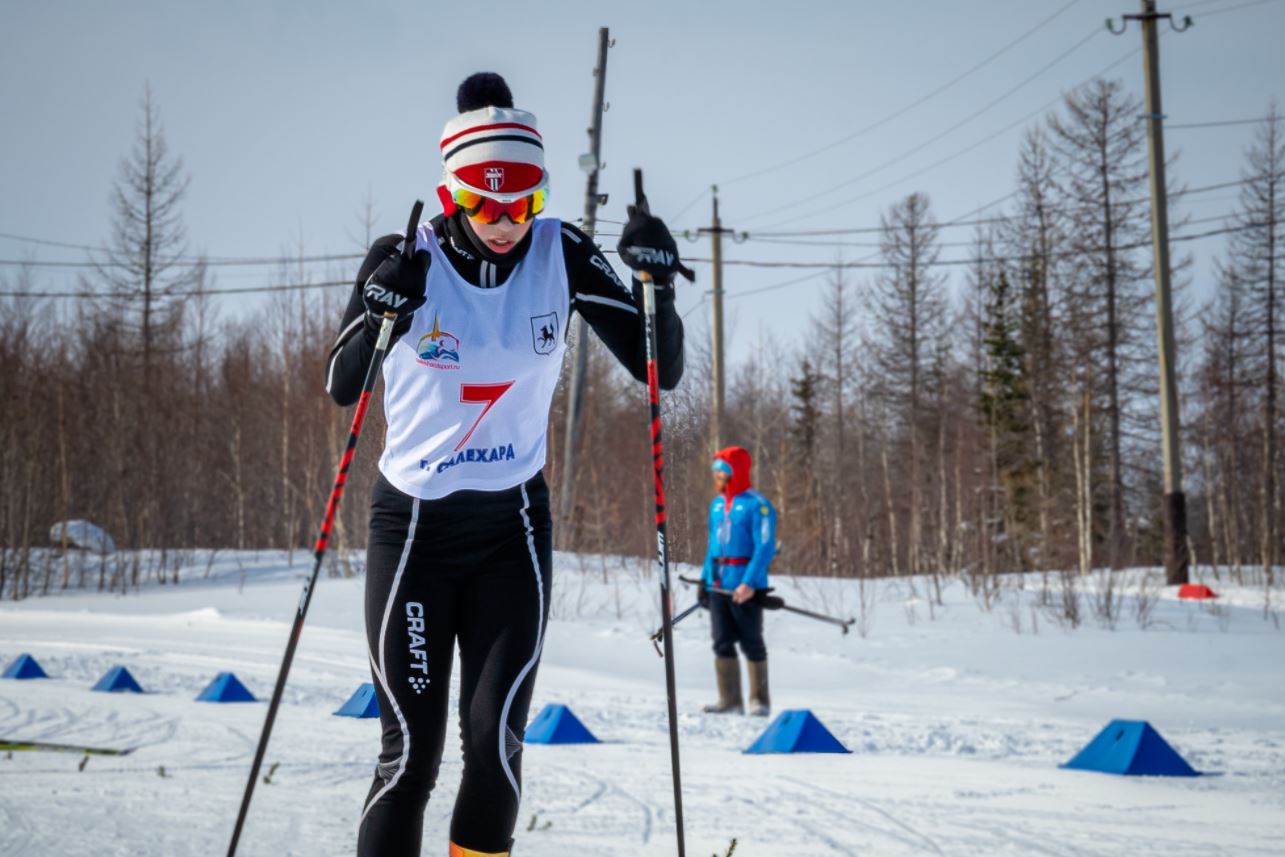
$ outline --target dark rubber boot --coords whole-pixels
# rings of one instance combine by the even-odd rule
[[[740,676],[739,659],[735,657],[728,658],[716,657],[715,662],[719,700],[717,704],[709,705],[702,710],[706,713],[744,713]]]
[[[766,717],[770,712],[770,701],[768,677],[768,665],[766,660],[758,662],[747,661],[750,692],[750,701],[749,710],[751,715]]]

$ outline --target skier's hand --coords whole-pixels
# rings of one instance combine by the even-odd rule
[[[697,597],[699,606],[703,609],[709,609],[710,599],[710,592],[703,583],[699,589]]]
[[[391,312],[401,321],[407,319],[425,303],[426,278],[429,266],[429,252],[420,249],[407,259],[399,247],[398,251],[382,262],[368,279],[362,290],[362,296],[369,316],[378,319]],[[408,240],[415,241],[413,234]]]
[[[635,272],[648,272],[656,284],[662,287],[671,284],[676,273],[681,273],[690,280],[694,280],[694,273],[681,263],[674,239],[663,221],[651,215],[644,200],[643,206],[628,206],[629,219],[623,229],[617,247],[621,260]]]
[[[738,605],[744,604],[754,599],[756,594],[756,590],[743,582],[734,591],[732,595],[733,602]]]

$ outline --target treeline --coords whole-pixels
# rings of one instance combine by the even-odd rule
[[[803,344],[763,340],[730,376],[724,441],[747,446],[756,458],[756,483],[780,506],[781,571],[849,576],[964,574],[982,579],[1021,568],[1077,573],[1161,562],[1163,544],[1156,345],[1145,141],[1140,105],[1118,82],[1098,80],[1067,95],[1059,110],[1026,132],[1017,154],[1014,191],[1001,214],[978,218],[963,267],[948,253],[928,195],[913,193],[883,212],[876,273],[836,266]],[[325,397],[320,376],[345,296],[340,289],[278,292],[273,311],[221,323],[211,310],[207,267],[186,253],[181,220],[185,173],[169,152],[148,99],[134,149],[121,165],[110,252],[98,253],[83,288],[96,296],[69,303],[13,298],[0,318],[0,544],[0,597],[81,583],[29,561],[55,521],[85,517],[105,527],[123,547],[307,547],[312,541],[350,416]],[[1285,215],[1285,138],[1274,106],[1249,140],[1241,162],[1233,213],[1211,227],[1227,236],[1210,284],[1191,284],[1192,265],[1176,241],[1176,286],[1214,295],[1204,303],[1182,300],[1180,390],[1191,549],[1196,560],[1269,581],[1285,550],[1281,395],[1281,245]],[[573,514],[556,531],[563,549],[638,555],[654,550],[645,397],[600,348],[592,348]],[[710,352],[700,329],[689,330],[686,377],[666,402],[666,468],[672,556],[697,562],[703,554],[709,487]],[[340,547],[364,544],[367,501],[383,427],[376,404],[339,520]],[[564,394],[560,391],[551,421],[549,483],[558,486]],[[308,275],[284,265],[266,285],[299,284]],[[135,568],[99,585],[127,586],[146,570]],[[1176,237],[1212,229],[1172,218]],[[36,290],[25,271],[12,290]]]

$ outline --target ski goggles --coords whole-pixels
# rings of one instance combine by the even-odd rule
[[[722,473],[729,477],[733,476],[732,468],[727,462],[720,459],[715,459],[711,466],[712,472],[717,472]]]
[[[493,224],[506,215],[516,224],[523,224],[540,214],[544,210],[548,195],[548,187],[544,184],[521,194],[501,194],[484,192],[463,182],[448,172],[445,188],[455,206],[462,210],[470,219],[480,223]]]
[[[469,189],[460,188],[453,191],[452,198],[456,205],[472,220],[487,224],[494,224],[506,215],[516,224],[522,224],[535,217],[544,210],[548,192],[545,187],[512,201],[501,201],[481,194]]]

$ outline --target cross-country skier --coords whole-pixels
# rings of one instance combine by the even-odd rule
[[[549,492],[543,474],[548,416],[562,361],[569,314],[577,311],[636,379],[645,381],[646,363],[640,282],[626,288],[588,235],[556,219],[539,218],[549,189],[542,140],[534,115],[514,108],[509,88],[500,76],[484,72],[465,79],[457,94],[458,115],[447,122],[440,140],[443,214],[419,227],[412,259],[399,253],[400,234],[376,240],[360,270],[327,367],[326,387],[341,406],[356,401],[384,312],[396,313],[396,339],[383,364],[386,435],[370,516],[365,605],[369,653],[384,731],[379,765],[360,817],[358,857],[407,857],[420,854],[423,812],[438,773],[446,731],[453,650],[457,640],[461,665],[459,710],[464,768],[450,828],[451,857],[508,855],[520,798],[522,741],[548,614],[552,544]],[[683,371],[682,326],[674,308],[673,279],[680,266],[674,240],[661,220],[632,209],[618,247],[627,266],[653,275],[657,286],[660,387],[672,390]]]
[[[775,551],[776,511],[770,502],[751,486],[751,456],[747,450],[733,446],[717,452],[711,465],[716,496],[709,510],[709,541],[702,574],[701,602],[710,612],[719,701],[703,710],[713,713],[744,713],[736,644],[746,657],[750,689],[750,714],[766,717],[770,710],[766,646],[763,637],[763,611],[758,599],[768,589],[768,570]],[[731,595],[708,591],[712,589],[730,591]]]

